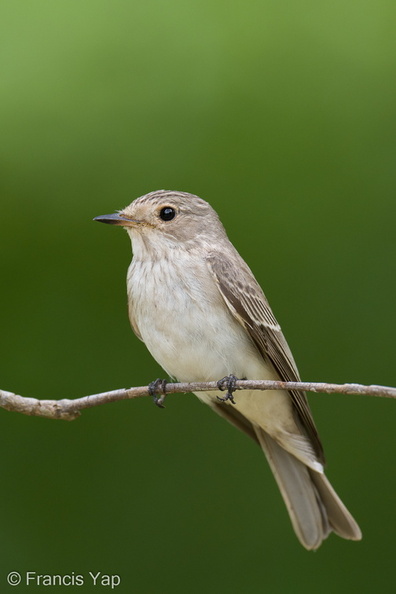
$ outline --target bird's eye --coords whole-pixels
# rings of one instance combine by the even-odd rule
[[[169,221],[173,219],[175,217],[176,213],[175,209],[171,207],[165,207],[163,208],[162,208],[159,214],[160,218],[164,221]]]

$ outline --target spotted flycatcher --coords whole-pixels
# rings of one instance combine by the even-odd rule
[[[127,276],[127,285],[130,322],[135,333],[146,345],[151,354],[169,375],[183,382],[215,381],[227,376],[257,380],[299,381],[299,375],[291,352],[264,294],[247,265],[229,240],[217,214],[207,202],[189,193],[161,190],[142,196],[118,213],[96,217],[98,221],[124,227],[131,238],[134,255]],[[239,392],[237,398],[219,399],[223,392],[198,392],[197,397],[259,444],[264,452],[280,489],[297,536],[304,547],[316,550],[331,531],[346,539],[358,540],[362,537],[359,527],[334,490],[324,473],[324,457],[322,447],[305,394],[300,391],[246,391]]]

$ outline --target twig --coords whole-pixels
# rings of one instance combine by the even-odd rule
[[[75,399],[47,400],[41,400],[20,396],[8,391],[0,390],[0,408],[33,416],[39,416],[54,419],[73,420],[80,416],[80,410],[93,407],[111,402],[148,396],[149,392],[148,386],[116,390],[87,396]],[[366,386],[354,383],[344,384],[337,384],[310,382],[290,382],[259,380],[236,380],[236,390],[302,390],[312,392],[364,395],[388,398],[396,398],[396,388],[376,385]],[[217,382],[195,383],[167,383],[163,390],[165,394],[205,391],[218,391]]]

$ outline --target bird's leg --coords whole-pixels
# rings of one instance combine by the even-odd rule
[[[148,392],[153,398],[154,404],[161,408],[165,408],[163,403],[165,399],[166,395],[165,388],[168,382],[163,379],[159,378],[149,383]],[[158,391],[162,392],[162,396],[157,396]]]
[[[236,404],[236,403],[233,397],[233,393],[236,389],[236,383],[238,379],[235,375],[231,374],[226,376],[217,382],[217,387],[218,385],[219,390],[223,391],[227,390],[226,396],[222,397],[217,396],[217,399],[221,402],[225,402],[229,400],[232,404]]]

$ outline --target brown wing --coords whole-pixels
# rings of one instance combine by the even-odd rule
[[[283,381],[300,381],[297,368],[288,345],[265,297],[253,274],[236,251],[231,258],[225,257],[223,253],[213,252],[206,258],[220,292],[234,317],[245,327],[262,356],[267,360],[269,359]],[[323,448],[304,392],[293,389],[290,393],[297,417],[303,429],[311,441],[320,462],[324,463]]]

